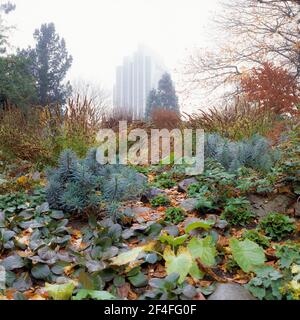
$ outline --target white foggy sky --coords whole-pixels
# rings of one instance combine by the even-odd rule
[[[163,58],[168,69],[172,71],[184,57],[186,53],[186,49],[190,49],[195,46],[208,46],[211,38],[209,31],[209,24],[214,12],[218,8],[217,4],[218,0],[99,0],[12,0],[17,6],[16,11],[7,16],[8,23],[15,25],[16,29],[11,36],[11,44],[15,47],[26,47],[33,42],[32,32],[43,23],[54,22],[58,33],[65,38],[69,52],[73,55],[74,63],[67,77],[71,80],[82,79],[102,84],[111,91],[114,80],[116,66],[122,62],[123,56],[130,54],[136,49],[138,43],[142,43],[153,49]]]

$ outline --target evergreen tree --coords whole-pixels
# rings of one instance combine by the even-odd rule
[[[178,99],[170,74],[166,73],[162,76],[162,78],[159,82],[158,90],[158,94],[159,106],[165,109],[168,109],[177,112],[179,112]]]
[[[71,55],[69,55],[67,50],[65,40],[59,36],[56,32],[54,23],[44,24],[38,29],[34,32],[34,38],[36,41],[36,47],[18,52],[21,56],[25,56],[31,60],[31,72],[36,80],[39,102],[40,105],[45,106],[48,104],[59,103],[64,103],[67,97],[71,92],[71,88],[70,83],[64,84],[63,81],[68,71],[72,64],[73,59]]]
[[[157,91],[154,89],[152,89],[151,92],[150,92],[147,100],[146,115],[145,115],[147,120],[151,118],[151,115],[154,109],[154,108],[158,107],[158,100]]]
[[[28,69],[28,61],[24,58],[16,56],[10,56],[6,57],[0,57],[0,107],[4,107],[9,103],[16,105],[23,108],[32,104],[36,102],[37,96],[34,79],[30,73]]]
[[[154,109],[157,108],[165,109],[173,111],[179,113],[178,97],[177,97],[175,88],[172,80],[170,74],[165,73],[159,82],[157,90],[153,89],[150,93],[147,102],[146,117],[148,120]]]

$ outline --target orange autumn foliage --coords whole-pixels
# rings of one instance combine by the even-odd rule
[[[278,67],[266,61],[261,67],[252,69],[247,76],[243,77],[241,81],[241,86],[246,98],[250,102],[254,102],[258,103],[259,107],[269,112],[279,115],[286,113],[294,114],[297,110],[296,106],[300,103],[299,88],[297,81],[288,71],[281,67]]]
[[[179,128],[181,124],[181,119],[179,114],[171,110],[160,108],[155,108],[151,115],[152,123],[153,127],[157,129],[165,129],[165,128],[170,130],[172,129]]]

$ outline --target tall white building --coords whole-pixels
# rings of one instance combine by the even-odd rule
[[[118,66],[116,70],[116,80],[113,92],[114,100],[114,109],[127,112],[132,114],[135,120],[144,118],[146,109],[147,99],[151,90],[154,88],[156,89],[159,81],[166,70],[162,61],[154,52],[144,46],[140,45],[137,50],[132,56],[124,58],[122,66]]]

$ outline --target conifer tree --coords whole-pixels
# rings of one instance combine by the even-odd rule
[[[56,33],[55,25],[52,23],[47,24],[43,24],[40,29],[37,29],[34,33],[34,38],[36,41],[36,47],[23,50],[19,52],[20,55],[30,59],[31,63],[31,71],[37,83],[38,96],[40,105],[45,106],[48,104],[59,103],[64,103],[66,99],[71,92],[71,87],[69,83],[65,83],[63,82],[70,67],[71,67],[73,59],[71,55],[69,55],[67,50],[65,40]]]
[[[178,97],[177,97],[175,88],[172,80],[170,74],[165,73],[159,82],[157,91],[154,89],[150,92],[147,103],[146,115],[146,119],[150,119],[151,115],[155,108],[170,110],[179,113]]]
[[[158,101],[159,107],[177,112],[179,112],[178,99],[174,85],[170,75],[171,74],[165,73],[159,82],[158,91]]]
[[[148,97],[147,102],[146,115],[145,115],[147,120],[151,118],[151,115],[154,109],[155,108],[156,108],[158,104],[157,93],[156,89],[152,89]]]

